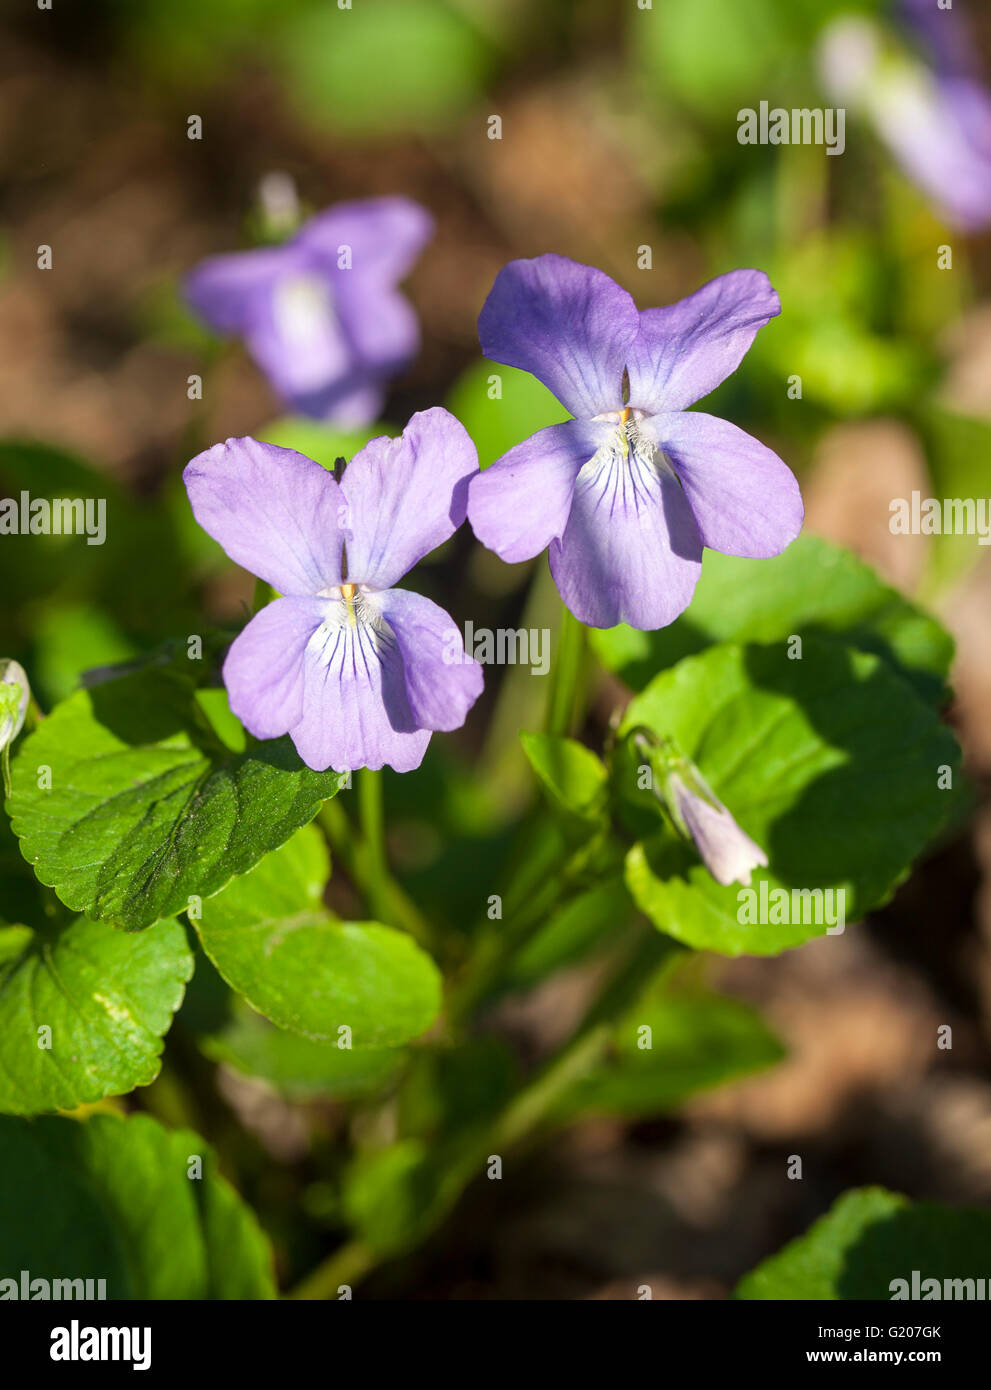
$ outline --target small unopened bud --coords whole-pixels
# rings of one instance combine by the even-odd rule
[[[258,184],[258,201],[265,230],[271,240],[280,240],[290,235],[295,231],[300,219],[300,205],[295,182],[291,175],[282,170],[273,170],[263,175]]]
[[[749,887],[753,868],[768,866],[768,859],[763,851],[739,826],[730,812],[713,792],[694,763],[682,754],[670,739],[658,739],[649,729],[641,728],[634,735],[634,743],[648,758],[655,775],[655,794],[664,805],[679,832],[693,841],[706,868],[715,880],[725,886],[735,881]]]
[[[30,698],[30,689],[26,672],[18,662],[8,659],[0,659],[0,750],[7,748],[17,736],[23,726]]]
[[[706,867],[718,883],[725,885],[735,881],[745,886],[750,886],[752,870],[759,866],[766,867],[768,863],[765,853],[739,826],[732,815],[698,776],[699,789],[691,787],[675,772],[669,777],[667,791],[672,801],[675,819],[683,825],[692,839]]]

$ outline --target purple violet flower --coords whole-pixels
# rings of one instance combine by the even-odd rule
[[[433,230],[432,218],[420,205],[399,196],[339,204],[310,219],[286,244],[207,258],[185,280],[186,297],[197,314],[218,332],[242,336],[250,352],[286,405],[297,413],[349,427],[370,423],[380,412],[387,381],[406,368],[420,343],[418,325],[413,309],[397,289]]]
[[[951,9],[937,9],[934,0],[902,0],[895,13],[917,52],[889,41],[879,27],[863,17],[838,18],[827,28],[820,43],[819,63],[824,82],[834,98],[861,109],[910,179],[939,206],[948,221],[964,230],[977,230],[991,223],[991,96],[980,81],[964,16]]]
[[[800,532],[804,506],[792,471],[769,449],[728,421],[685,408],[707,394],[737,368],[759,329],[781,310],[778,296],[760,270],[737,270],[712,281],[678,304],[639,312],[631,296],[603,272],[556,255],[510,262],[499,274],[478,319],[481,348],[488,358],[535,374],[576,418],[541,430],[480,473],[469,490],[468,516],[477,537],[509,563],[530,559],[548,547],[551,571],[564,603],[580,621],[601,629],[625,622],[642,630],[664,627],[689,605],[699,576],[703,545],[735,556],[770,557],[784,549]]]
[[[196,456],[183,474],[195,518],[235,561],[283,594],[254,616],[232,645],[222,668],[232,711],[255,737],[266,740],[289,733],[303,761],[314,770],[392,767],[401,773],[419,767],[432,732],[460,728],[483,686],[481,667],[464,653],[461,636],[449,615],[427,598],[394,586],[421,558],[450,537],[465,519],[468,484],[479,468],[475,447],[461,424],[445,410],[436,408],[414,415],[399,439],[374,438],[352,458],[340,483],[319,464],[295,452],[248,438],[231,439]]]

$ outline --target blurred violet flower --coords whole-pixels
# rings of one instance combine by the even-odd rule
[[[509,263],[499,274],[479,317],[479,336],[486,357],[534,373],[576,418],[538,431],[479,475],[470,486],[468,515],[476,536],[509,563],[532,558],[548,546],[551,571],[564,603],[580,621],[600,629],[624,622],[644,630],[668,625],[690,602],[700,573],[703,545],[735,556],[770,557],[782,551],[799,533],[804,515],[800,492],[792,472],[770,449],[727,421],[685,408],[707,394],[737,368],[759,329],[781,310],[778,297],[762,271],[741,269],[719,277],[675,305],[638,312],[632,297],[602,271],[550,254]]]
[[[400,196],[339,204],[311,218],[286,244],[207,258],[189,274],[184,293],[195,312],[217,332],[240,336],[286,406],[295,412],[350,428],[371,422],[380,412],[387,382],[411,362],[419,343],[418,323],[410,305],[397,289],[433,230],[432,218],[417,204]]]
[[[965,18],[955,9],[939,9],[933,0],[901,0],[895,12],[913,46],[898,45],[875,24],[862,17],[841,18],[827,27],[820,42],[819,65],[825,86],[833,97],[867,116],[906,174],[939,207],[950,222],[964,230],[976,230],[991,222],[991,96],[980,81]]]
[[[419,767],[432,732],[460,728],[483,685],[481,666],[463,653],[462,638],[450,616],[426,597],[394,587],[419,559],[449,538],[464,520],[469,480],[478,472],[477,451],[462,425],[444,409],[436,408],[414,415],[399,439],[374,438],[354,456],[340,483],[319,464],[295,452],[248,438],[230,439],[198,455],[185,468],[184,479],[196,520],[234,560],[283,594],[255,615],[231,646],[222,671],[232,710],[254,736],[265,740],[289,733],[303,761],[314,770],[392,767],[401,773]]]

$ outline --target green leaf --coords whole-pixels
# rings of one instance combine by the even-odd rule
[[[380,0],[373,6],[359,4],[345,11],[335,7],[316,6],[286,28],[283,40],[290,90],[303,112],[342,131],[381,133],[435,128],[461,109],[479,93],[491,59],[488,47],[475,27],[455,10],[428,0]]]
[[[404,1136],[442,1138],[446,1144],[456,1135],[485,1130],[519,1085],[519,1061],[510,1045],[502,1039],[489,1035],[466,1038],[455,1047],[424,1045],[416,1048],[398,1098],[399,1130]]]
[[[274,1296],[271,1250],[252,1213],[218,1172],[214,1153],[201,1137],[189,1131],[168,1131],[145,1114],[126,1119],[96,1114],[84,1123],[59,1117],[36,1120],[0,1119],[0,1270],[4,1276],[28,1269],[33,1278],[106,1278],[108,1299],[266,1299]],[[202,1160],[202,1176],[191,1176],[195,1156]]]
[[[7,634],[0,646],[12,650],[11,629],[25,646],[34,640],[38,594],[45,595],[46,607],[63,604],[97,604],[117,618],[121,632],[143,633],[153,641],[164,631],[182,631],[191,619],[186,603],[190,582],[176,539],[172,515],[160,506],[138,502],[103,470],[61,450],[27,440],[0,440],[0,495],[18,499],[25,490],[33,501],[63,499],[83,502],[83,515],[74,509],[72,534],[5,534],[0,562],[5,603],[0,615],[0,629]]]
[[[379,1048],[346,1049],[331,1043],[316,1042],[307,1037],[275,1027],[245,1004],[235,1008],[234,1017],[219,1032],[200,1038],[200,1046],[205,1055],[242,1073],[265,1081],[290,1099],[303,1100],[323,1097],[344,1100],[373,1093],[393,1083],[401,1075],[407,1055],[400,1049]]]
[[[688,945],[725,954],[774,954],[825,932],[832,921],[852,922],[885,901],[949,813],[956,791],[939,789],[940,768],[948,767],[955,787],[959,777],[959,748],[936,714],[877,657],[806,638],[801,659],[789,660],[786,646],[717,646],[659,675],[628,708],[620,735],[641,724],[673,740],[699,767],[714,792],[770,859],[769,869],[755,871],[752,889],[716,884],[692,847],[663,832],[636,845],[627,856],[627,883],[637,905],[662,930]],[[628,743],[616,765],[616,790],[632,805],[642,830],[656,810],[651,792],[636,790],[638,755]],[[764,882],[768,892],[787,889],[787,905],[763,910],[758,899]],[[825,896],[794,905],[791,889],[843,891],[843,899]],[[748,921],[755,909],[766,917],[787,915],[788,921]]]
[[[904,1196],[877,1187],[851,1190],[840,1197],[829,1211],[806,1232],[741,1279],[733,1297],[745,1300],[890,1300],[895,1297],[919,1299],[927,1294],[945,1298],[976,1297],[958,1282],[964,1280],[986,1280],[991,1259],[991,1211],[912,1202]],[[940,1291],[922,1284],[927,1279],[938,1280]],[[919,1288],[913,1291],[913,1271],[918,1271]]]
[[[309,4],[309,0],[190,0],[145,0],[139,11],[126,0],[111,0],[113,34],[124,48],[128,62],[157,84],[163,78],[186,90],[191,82],[208,83],[222,62],[228,70],[237,71],[240,64],[272,42],[272,31],[285,23],[286,16]]]
[[[632,1009],[614,1029],[613,1052],[605,1064],[577,1082],[563,1104],[568,1117],[581,1113],[604,1113],[644,1117],[674,1109],[694,1094],[773,1065],[785,1055],[781,1044],[754,1011],[737,1001],[717,995],[695,991],[663,997],[647,997]]]
[[[527,372],[483,359],[469,367],[456,382],[448,397],[447,407],[464,425],[475,443],[483,469],[536,431],[567,419],[567,411],[536,377]],[[490,394],[492,378],[498,379],[499,394],[494,399]]]
[[[967,574],[987,554],[987,546],[979,544],[979,535],[951,529],[953,522],[947,518],[943,503],[949,499],[969,500],[975,505],[974,522],[978,499],[988,499],[987,461],[991,451],[991,421],[930,407],[919,415],[919,424],[925,447],[932,487],[924,496],[931,496],[939,502],[941,531],[929,537],[926,589],[929,593],[937,592]],[[911,496],[905,499],[911,507]]]
[[[75,579],[75,592],[98,583],[107,567],[108,554],[125,539],[114,535],[115,525],[127,526],[134,517],[134,505],[117,482],[78,456],[48,445],[20,439],[1,439],[0,444],[0,496],[20,502],[21,492],[28,492],[32,502],[62,498],[82,500],[83,514],[71,513],[74,530],[66,534],[32,533],[17,522],[17,530],[3,534],[4,599],[13,604],[36,602],[39,593],[49,595],[67,581]],[[98,528],[101,502],[107,527],[106,544],[88,544],[87,519],[94,533]]]
[[[833,226],[810,235],[785,239],[767,270],[788,311],[756,338],[754,361],[781,381],[799,376],[805,409],[823,409],[842,417],[904,411],[930,389],[934,366],[930,352],[908,333],[893,333],[882,280],[877,273],[876,247],[867,228]],[[776,177],[800,185],[809,152],[795,147],[776,156],[790,162],[786,174],[779,164]],[[945,288],[941,302],[946,317]]]
[[[0,1111],[19,1115],[71,1108],[150,1083],[158,1073],[162,1039],[181,1000],[194,965],[183,928],[173,920],[161,921],[138,938],[107,925],[78,918],[63,923],[34,929],[20,925],[0,927]],[[51,1034],[38,1033],[45,1026]]]
[[[832,14],[879,10],[884,0],[795,0],[784,6],[773,0],[752,0],[744,7],[732,0],[695,0],[689,5],[655,5],[652,11],[640,13],[629,27],[635,56],[643,65],[651,85],[666,95],[671,93],[694,110],[715,119],[742,106],[755,105],[754,92],[769,90],[779,95],[783,105],[809,89],[809,56],[814,50],[816,36]]]
[[[431,959],[404,933],[376,923],[345,923],[322,907],[321,896],[330,870],[326,847],[318,830],[309,826],[203,906],[201,919],[195,923],[205,952],[229,985],[276,1025],[317,1040],[338,1042],[340,1028],[349,1027],[354,1048],[399,1046],[425,1031],[436,1018],[440,1005],[440,977]]]
[[[47,609],[34,624],[35,656],[32,668],[45,706],[65,698],[75,689],[83,672],[92,668],[126,661],[136,654],[133,646],[124,636],[111,616],[101,609],[87,603],[70,603]]]
[[[524,733],[520,735],[523,749],[552,804],[560,811],[584,820],[600,820],[604,809],[608,779],[607,771],[599,758],[582,744],[573,739],[539,733]]]
[[[547,920],[526,942],[514,957],[509,974],[509,983],[511,987],[531,986],[555,971],[585,958],[605,943],[616,940],[635,912],[629,892],[622,878],[609,878],[579,893],[550,915]]]
[[[22,745],[12,769],[12,793],[8,807],[25,858],[67,906],[134,931],[187,908],[191,897],[205,898],[248,869],[310,819],[338,789],[338,774],[315,772],[304,766],[287,738],[252,745],[240,754],[233,753],[215,732],[189,680],[170,669],[151,668],[76,693],[58,707]],[[51,768],[49,790],[38,769]]]
[[[384,1149],[358,1159],[347,1172],[343,1195],[344,1215],[360,1239],[381,1256],[393,1255],[422,1241],[443,1220],[458,1199],[471,1172],[485,1171],[474,1146],[467,1144],[446,1146],[443,1150],[418,1138],[405,1138]]]
[[[880,655],[927,699],[942,703],[954,648],[952,637],[936,621],[886,585],[856,556],[815,536],[803,535],[773,560],[751,560],[706,552],[701,577],[690,609],[667,628],[645,633],[625,626],[591,633],[592,646],[601,661],[635,689],[640,689],[659,671],[720,641],[783,642],[795,635],[835,635],[851,646]]]

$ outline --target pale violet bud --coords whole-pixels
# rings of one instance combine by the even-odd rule
[[[882,37],[879,29],[868,20],[857,17],[847,17],[834,22],[825,29],[819,42],[816,57],[820,75],[831,98],[856,107],[865,106],[869,100],[871,85],[878,75],[882,59]]]
[[[295,182],[289,173],[279,170],[272,170],[261,177],[258,186],[258,201],[265,229],[273,239],[289,236],[299,224],[301,208]]]
[[[26,672],[18,662],[8,659],[0,659],[0,750],[7,748],[17,736],[23,726],[30,698],[30,689]]]
[[[678,772],[672,772],[668,778],[667,789],[675,819],[681,822],[691,837],[708,871],[723,886],[735,881],[745,886],[750,886],[752,870],[759,866],[768,867],[767,857],[757,844],[741,829],[728,809],[719,801],[696,773],[698,788],[690,787]]]
[[[716,881],[725,886],[735,881],[749,887],[753,868],[768,866],[768,859],[763,851],[739,826],[730,812],[714,793],[694,763],[680,752],[672,739],[659,737],[645,726],[634,731],[634,743],[641,754],[646,755],[655,777],[656,797],[662,802],[679,832],[692,840],[706,868]]]

